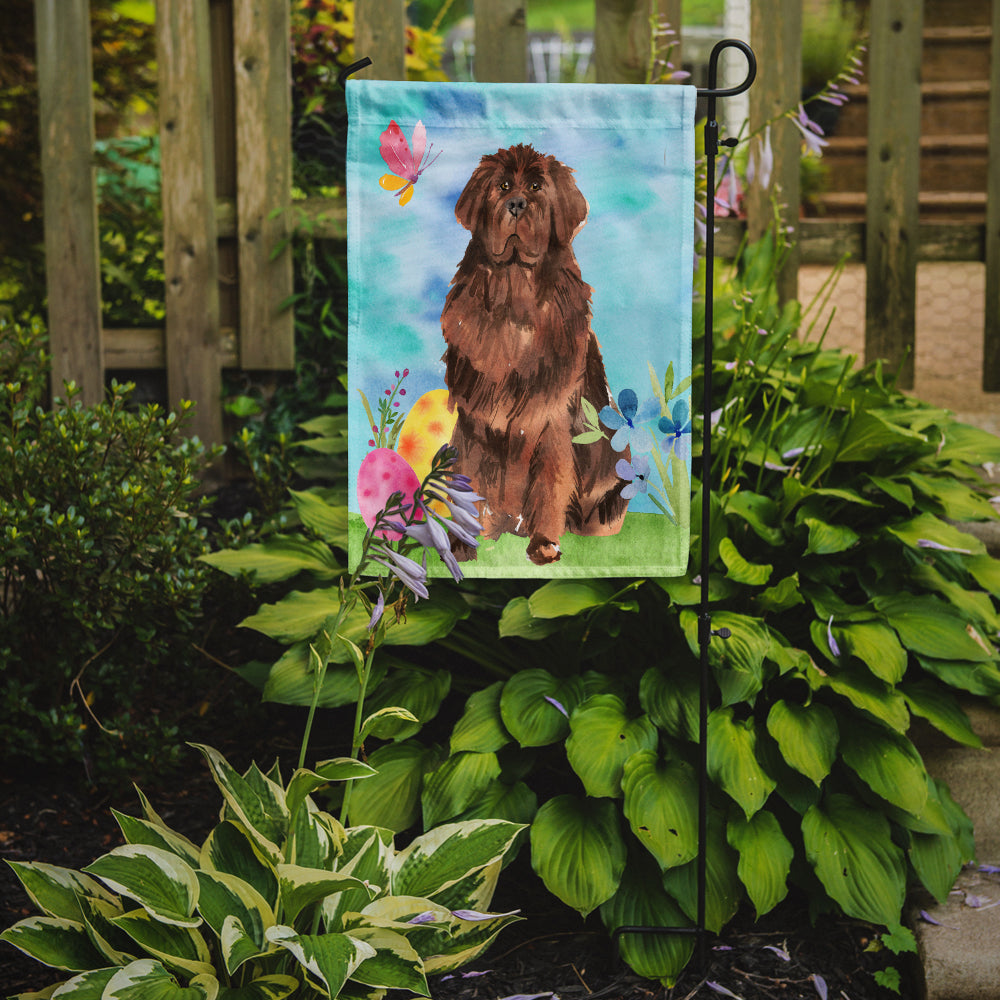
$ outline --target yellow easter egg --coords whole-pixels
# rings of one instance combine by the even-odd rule
[[[433,458],[440,448],[449,442],[457,419],[457,412],[448,412],[448,389],[436,389],[423,393],[411,406],[398,440],[396,449],[399,455],[406,460],[421,481],[430,472]]]

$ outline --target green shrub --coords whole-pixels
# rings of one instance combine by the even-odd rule
[[[191,659],[186,641],[197,623],[207,574],[197,557],[207,550],[206,533],[197,520],[205,504],[193,498],[208,455],[202,444],[184,434],[188,404],[178,414],[165,414],[156,406],[129,408],[130,386],[113,384],[105,402],[83,407],[74,386],[50,409],[43,409],[45,358],[40,350],[41,326],[0,323],[0,606],[0,670],[3,674],[0,740],[6,758],[63,763],[81,758],[95,770],[125,768],[130,760],[176,752],[176,734],[167,718],[156,713],[157,686],[180,674]]]
[[[11,862],[11,866],[40,912],[6,929],[0,938],[54,969],[73,974],[57,992],[66,996],[225,998],[236,1000],[330,997],[380,998],[391,988],[429,997],[427,974],[448,972],[476,958],[517,913],[487,913],[503,860],[522,828],[506,822],[451,824],[398,849],[389,830],[360,826],[347,829],[313,802],[311,794],[331,782],[366,780],[373,769],[352,758],[339,758],[296,770],[285,786],[276,766],[265,774],[255,765],[241,775],[215,750],[202,746],[225,805],[219,822],[201,846],[166,826],[142,795],[143,819],[115,813],[126,842],[79,872],[43,863]]]

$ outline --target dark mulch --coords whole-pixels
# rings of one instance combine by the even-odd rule
[[[755,926],[751,916],[742,913],[720,938],[706,941],[706,969],[688,969],[673,990],[637,977],[617,959],[595,916],[584,922],[545,893],[523,855],[502,876],[494,907],[501,910],[520,908],[526,919],[503,932],[493,947],[467,970],[450,978],[432,977],[431,986],[435,1000],[491,1000],[518,995],[621,1000],[681,1000],[726,996],[725,989],[745,1000],[785,1000],[821,997],[824,983],[830,1000],[887,1000],[891,995],[875,984],[872,973],[892,963],[903,972],[902,997],[918,994],[903,962],[883,952],[865,950],[872,941],[872,929],[854,921],[824,918],[813,928],[800,901],[787,902]],[[72,777],[7,775],[0,780],[0,859],[37,860],[78,869],[122,841],[110,807],[136,815],[140,812],[134,795],[124,791],[109,797],[72,782]],[[205,835],[214,823],[220,800],[204,766],[192,751],[192,766],[149,794],[154,806],[167,823],[197,840]],[[61,978],[5,944],[0,944],[0,996],[43,987]],[[0,928],[32,914],[32,908],[6,864],[0,867]],[[220,740],[220,747],[237,763],[245,762],[245,746]],[[282,737],[283,719],[277,719],[278,736],[264,745],[290,747],[290,731]]]

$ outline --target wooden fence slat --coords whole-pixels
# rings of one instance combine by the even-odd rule
[[[597,83],[646,83],[649,68],[650,42],[650,18],[656,9],[657,0],[595,0],[595,20],[594,59]]]
[[[215,203],[213,120],[208,4],[203,0],[158,0],[156,26],[159,85],[162,192],[164,224],[164,265],[166,280],[166,354],[169,403],[185,399],[198,402],[191,430],[205,442],[218,443],[223,439],[220,383],[218,261]]]
[[[44,221],[48,308],[49,348],[52,356],[51,383],[53,395],[63,395],[63,381],[75,381],[80,388],[80,400],[87,405],[98,403],[104,394],[101,322],[100,275],[94,158],[91,39],[88,0],[35,0],[38,82],[40,108],[41,156],[44,184]]]
[[[983,390],[989,392],[1000,391],[1000,0],[992,0],[992,37],[990,55],[990,90],[987,193],[986,236],[985,255],[986,267],[985,316],[983,366]]]
[[[367,56],[372,59],[373,65],[361,71],[356,75],[385,80],[402,80],[406,79],[405,56],[405,29],[406,25],[405,0],[362,0],[355,5],[355,54],[358,59]]]
[[[233,25],[236,104],[237,196],[240,300],[239,323],[240,364],[243,369],[293,369],[295,362],[293,312],[282,305],[294,291],[288,208],[290,204],[292,164],[291,143],[290,8],[287,0],[249,0],[233,5]],[[275,249],[284,242],[284,248],[275,257]]]
[[[923,3],[910,0],[871,0],[870,23],[866,238],[866,307],[865,360],[885,359],[893,370],[900,369],[899,387],[913,387],[915,366],[916,268],[918,247],[921,78]]]
[[[750,129],[753,133],[770,120],[797,106],[801,96],[801,59],[802,5],[800,0],[760,0],[751,6],[751,42],[761,71],[749,91]],[[793,244],[777,277],[778,295],[783,302],[797,297],[800,252],[798,240],[798,207],[800,203],[800,159],[802,138],[797,128],[789,120],[777,120],[770,131],[775,164],[768,188],[762,188],[758,180],[751,186],[746,199],[750,238],[759,239],[774,220],[773,201],[780,205],[781,225],[793,228]],[[734,135],[740,124],[732,121],[726,131]]]
[[[525,0],[474,0],[475,52],[474,72],[476,80],[482,82],[524,82],[527,76]]]

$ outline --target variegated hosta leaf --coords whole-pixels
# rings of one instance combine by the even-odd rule
[[[56,968],[74,972],[101,967],[107,963],[95,949],[82,923],[64,918],[35,916],[20,921],[0,933],[0,941],[7,942],[43,964]]]
[[[732,918],[744,896],[744,890],[737,874],[737,856],[727,843],[724,818],[714,810],[708,816],[706,856],[705,926],[714,933],[719,933],[724,925]],[[662,876],[663,886],[692,921],[696,920],[698,907],[697,873],[698,859],[668,870]]]
[[[180,986],[174,976],[158,962],[150,959],[141,959],[116,972],[105,988],[101,1000],[216,1000],[219,993],[219,984],[213,975],[200,975],[191,980],[187,987]]]
[[[806,856],[826,890],[848,916],[883,925],[892,925],[899,922],[905,891],[905,866],[901,849],[892,842],[889,824],[883,814],[865,806],[847,794],[831,794],[821,803],[810,808],[803,819],[802,827]]]
[[[452,820],[477,800],[500,775],[501,769],[495,753],[462,752],[449,756],[437,769],[426,776],[421,797],[424,827],[433,827],[447,820]]]
[[[738,722],[733,717],[733,707],[714,709],[708,719],[707,767],[710,778],[733,798],[741,807],[748,818],[761,808],[777,784],[760,766],[756,754],[756,735],[753,718]]]
[[[455,725],[451,736],[450,749],[452,754],[462,751],[495,752],[510,742],[511,736],[503,725],[500,708],[500,697],[503,687],[503,681],[499,681],[471,695],[466,702],[465,709],[462,716]]]
[[[624,794],[624,813],[636,837],[657,861],[662,870],[686,863],[696,856],[698,851],[697,782],[691,766],[678,760],[661,761],[652,750],[635,753],[625,764],[622,783]]]
[[[283,1000],[293,995],[300,985],[300,981],[292,976],[280,974],[272,974],[259,977],[244,985],[238,987],[222,988],[217,1000]]]
[[[279,864],[277,868],[279,879],[282,909],[285,919],[293,921],[305,907],[317,902],[333,894],[349,889],[360,889],[369,893],[369,899],[374,895],[374,891],[365,886],[362,880],[336,871],[326,871],[285,864]]]
[[[294,814],[288,842],[285,846],[286,861],[310,868],[329,869],[334,868],[345,836],[343,827],[334,817],[317,809],[311,799],[307,799],[303,807]]]
[[[505,683],[500,700],[501,715],[504,726],[523,747],[548,745],[564,738],[569,730],[568,717],[584,696],[583,682],[579,677],[560,679],[546,670],[538,668],[518,672]]]
[[[127,844],[113,849],[83,870],[97,876],[113,891],[136,901],[154,918],[164,923],[185,927],[196,927],[202,921],[195,913],[199,891],[198,880],[192,867],[171,851],[142,844]]]
[[[118,966],[87,971],[71,978],[60,985],[52,992],[52,986],[42,993],[20,994],[10,1000],[40,1000],[44,997],[54,997],[58,1000],[101,1000],[106,986],[119,970]]]
[[[117,900],[96,879],[75,870],[38,862],[8,861],[9,865],[36,907],[46,915],[79,921],[83,916],[79,900],[80,896],[89,896],[113,903]]]
[[[478,958],[489,946],[504,927],[522,918],[515,912],[501,914],[481,915],[473,920],[455,916],[450,932],[439,932],[440,941],[424,957],[424,969],[427,974],[439,974],[455,970]],[[467,911],[452,911],[453,916]],[[419,947],[419,941],[414,941],[415,946]]]
[[[585,916],[615,893],[625,867],[626,850],[620,829],[616,804],[608,800],[561,795],[550,799],[541,806],[531,828],[532,866],[552,893]]]
[[[489,909],[497,886],[500,873],[506,860],[505,856],[486,866],[478,869],[439,892],[435,893],[434,900],[452,911],[464,908],[485,911]],[[514,840],[520,839],[520,832]]]
[[[737,872],[759,917],[768,912],[788,894],[787,879],[794,854],[794,849],[783,833],[775,816],[766,810],[761,810],[748,820],[738,816],[729,822],[727,830],[728,843],[740,853]]]
[[[446,889],[467,876],[499,861],[510,848],[522,826],[501,820],[479,820],[444,825],[419,836],[394,858],[391,884],[393,893],[433,898]]]
[[[348,889],[323,899],[322,906],[324,925],[327,930],[341,930],[343,913],[361,911],[371,901],[371,892],[385,892],[389,886],[392,849],[391,832],[373,827],[352,827],[347,832],[337,869],[341,874],[350,875],[360,880],[366,888]]]
[[[278,891],[277,876],[273,866],[250,836],[243,825],[232,821],[224,821],[216,826],[202,846],[199,868],[206,871],[217,871],[232,875],[251,885],[273,908],[277,905]]]
[[[600,915],[607,930],[613,933],[618,927],[687,927],[693,924],[663,888],[654,862],[637,856],[630,859],[616,893],[600,907]],[[672,986],[692,955],[695,937],[690,934],[642,934],[621,934],[618,945],[621,956],[638,975],[661,981],[665,986]]]
[[[268,859],[275,863],[280,859],[279,845],[286,835],[289,817],[283,789],[253,767],[246,776],[239,775],[217,751],[205,745],[193,744],[206,757],[216,783],[228,807],[239,821],[245,826]]]
[[[269,941],[289,951],[311,978],[325,988],[332,997],[337,996],[347,980],[364,961],[375,956],[375,949],[365,942],[342,933],[333,933],[318,935],[298,935],[290,926],[276,925],[266,932]]]
[[[792,767],[809,778],[818,786],[830,772],[835,758],[839,737],[839,731],[833,712],[826,706],[818,702],[802,705],[782,700],[776,700],[767,716],[767,730],[778,744],[783,758]]]
[[[629,720],[625,710],[625,703],[615,695],[593,695],[574,710],[570,720],[571,733],[566,742],[566,754],[571,767],[581,780],[588,796],[618,798],[622,793],[621,788],[623,767],[627,759],[639,750],[654,750],[658,741],[658,731],[649,717],[645,715]]]
[[[221,940],[227,920],[237,920],[242,937],[249,938],[256,954],[266,950],[264,931],[275,923],[275,916],[270,905],[250,884],[225,873],[198,871],[200,894],[198,908],[207,923]],[[231,965],[232,948],[226,949],[227,971],[232,975],[238,966],[250,956],[245,954],[245,948],[241,943],[239,961]],[[230,940],[234,940],[235,928],[229,931]]]
[[[368,986],[390,989],[404,989],[422,996],[430,996],[421,957],[404,936],[390,929],[370,926],[359,926],[350,932],[352,938],[363,941],[375,949],[375,955],[363,961],[351,975],[351,979]]]
[[[193,867],[197,866],[200,851],[198,847],[187,838],[166,827],[147,820],[135,818],[112,809],[113,814],[127,842],[131,844],[143,844],[160,848],[176,855]]]
[[[103,899],[87,896],[80,899],[85,924],[92,942],[105,958],[105,964],[123,966],[140,956],[134,941],[116,927],[113,921],[124,912],[120,902],[110,903]]]
[[[353,758],[335,758],[317,764],[313,770],[303,768],[296,770],[289,782],[285,795],[286,806],[289,814],[294,815],[307,797],[320,788],[333,781],[360,779],[374,776],[377,772],[373,767]]]
[[[213,972],[210,953],[202,935],[194,929],[160,922],[149,915],[145,910],[138,909],[114,918],[112,922],[123,931],[148,953],[159,959],[168,967],[182,970],[189,975],[209,974]]]

